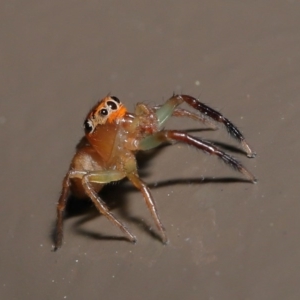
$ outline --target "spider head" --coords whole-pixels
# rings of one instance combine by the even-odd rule
[[[117,97],[113,96],[107,96],[96,104],[91,110],[88,114],[84,122],[84,129],[86,134],[90,134],[94,132],[95,128],[99,125],[111,124],[112,123],[117,122],[126,114],[126,109]]]

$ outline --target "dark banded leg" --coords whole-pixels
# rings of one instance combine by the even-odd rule
[[[256,180],[254,176],[238,161],[212,144],[204,140],[193,137],[184,132],[175,130],[167,130],[161,131],[156,133],[151,136],[149,136],[140,141],[139,146],[139,150],[146,150],[157,147],[163,143],[168,142],[170,143],[175,142],[181,142],[193,146],[198,149],[210,154],[218,156],[221,160],[234,169],[241,173],[254,183]]]
[[[158,119],[159,127],[162,128],[167,119],[173,114],[173,112],[177,106],[184,102],[186,103],[198,111],[204,116],[212,119],[217,122],[224,124],[229,134],[235,139],[240,142],[243,148],[246,152],[248,157],[251,158],[256,156],[256,153],[252,151],[241,132],[239,130],[234,124],[222,115],[222,114],[206,105],[195,98],[191,96],[187,95],[175,95],[170,98],[167,102],[158,109],[156,113]]]

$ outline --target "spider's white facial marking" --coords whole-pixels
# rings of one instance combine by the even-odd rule
[[[84,129],[86,133],[92,133],[94,131],[95,127],[93,123],[90,119],[86,119],[84,123]]]

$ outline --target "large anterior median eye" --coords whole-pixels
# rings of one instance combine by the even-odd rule
[[[112,110],[116,110],[118,108],[117,104],[113,101],[108,101],[107,104]]]
[[[89,133],[93,131],[94,129],[94,127],[92,123],[89,119],[86,119],[84,123],[84,129],[86,133]]]

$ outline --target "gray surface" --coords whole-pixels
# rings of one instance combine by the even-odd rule
[[[0,12],[1,28],[0,79],[1,199],[0,299],[286,299],[299,299],[300,252],[299,215],[300,203],[298,195],[299,144],[300,20],[300,1],[197,1],[123,1],[27,1],[25,5],[15,1],[2,1]],[[137,101],[158,105],[174,91],[201,96],[201,100],[220,110],[241,129],[259,156],[251,160],[238,153],[233,153],[260,179],[257,185],[241,182],[226,182],[227,178],[243,178],[215,159],[181,145],[164,148],[148,161],[143,171],[145,181],[158,187],[152,189],[171,243],[165,247],[143,227],[153,224],[140,194],[126,185],[112,186],[110,196],[120,203],[114,210],[138,238],[136,246],[124,241],[104,238],[122,235],[103,217],[96,218],[79,226],[75,225],[88,215],[84,213],[67,219],[65,225],[65,245],[56,253],[51,252],[51,232],[55,218],[55,207],[63,178],[77,142],[82,134],[82,122],[90,107],[109,92],[117,96],[132,110]],[[223,129],[216,132],[199,132],[205,138],[236,146]],[[197,124],[176,119],[168,126],[174,128],[198,128]],[[185,178],[200,179],[204,177],[213,179],[202,183],[183,182]],[[172,179],[182,179],[182,184],[163,184]]]

